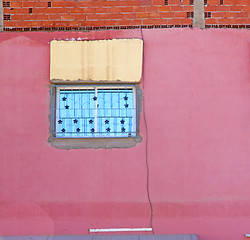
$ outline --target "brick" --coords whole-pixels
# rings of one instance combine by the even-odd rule
[[[128,0],[127,2],[127,6],[141,6],[140,2],[142,1],[139,0]],[[143,4],[142,3],[142,5],[143,5]]]
[[[127,1],[116,1],[116,4],[114,5],[119,6],[127,6]]]
[[[77,7],[81,7],[80,8],[84,7],[88,7],[89,6],[89,2],[84,2],[80,1],[79,3],[78,1]]]
[[[11,7],[14,8],[21,8],[23,3],[21,2],[11,2]]]
[[[171,6],[171,11],[183,11],[183,7],[181,6]]]
[[[130,20],[118,20],[118,25],[124,25],[122,26],[126,25],[130,25]]]
[[[246,11],[250,12],[250,5],[248,6],[243,6],[242,9],[244,11]]]
[[[179,25],[180,23],[180,19],[168,19],[168,24],[171,25]]]
[[[56,15],[58,14],[54,15],[48,15],[50,21],[51,20],[61,20],[61,15]]]
[[[237,18],[247,18],[248,16],[248,12],[239,12],[241,13],[236,13]]]
[[[165,5],[165,1],[163,0],[151,0],[153,1],[153,5]]]
[[[146,8],[146,12],[157,12],[158,11],[158,7],[156,6],[147,6]]]
[[[72,13],[81,13],[84,11],[80,8],[71,8],[70,11]]]
[[[117,23],[117,21],[113,20],[105,20],[105,25],[108,26],[115,26]]]
[[[87,14],[87,16],[86,16],[88,20],[93,20],[94,18],[94,20],[98,19],[98,15],[96,14]],[[104,15],[103,14],[103,16],[104,16]]]
[[[63,27],[67,25],[67,22],[65,21],[57,21],[59,22],[56,21],[52,23],[54,24],[53,25],[56,27]]]
[[[105,21],[92,21],[91,24],[91,26],[105,26]]]
[[[236,12],[226,12],[224,13],[226,18],[235,18],[236,16]]]
[[[16,27],[16,21],[5,21],[4,26],[5,27]]]
[[[36,2],[35,5],[35,7],[43,7],[44,8],[48,7],[48,3],[46,2]]]
[[[138,19],[134,20],[131,20],[131,25],[135,26],[136,25],[141,25],[142,24],[142,20]]]
[[[69,13],[70,11],[70,9],[66,8],[57,8],[57,12],[60,13]]]
[[[188,18],[181,18],[183,19],[179,19],[179,24],[184,25],[192,25],[192,21],[193,23],[192,19]]]
[[[23,18],[25,20],[30,20],[35,21],[36,19],[36,15],[30,14],[28,15],[24,15]]]
[[[45,10],[47,9],[44,8],[33,8],[33,13],[41,14],[45,14]],[[27,10],[28,12],[28,9]]]
[[[193,12],[194,10],[193,6],[183,6],[183,10],[186,12]]]
[[[155,12],[151,13],[149,13],[149,17],[152,18],[161,18],[161,15],[159,13]]]
[[[63,8],[65,6],[64,1],[59,1],[61,2],[54,2],[52,3],[52,7],[62,7]]]
[[[95,13],[94,8],[82,8],[84,14],[85,13]]]
[[[249,0],[236,0],[236,5],[245,6],[246,6],[250,5],[250,4]]]
[[[165,18],[173,18],[174,16],[174,12],[163,12],[159,14],[162,16],[160,17]]]
[[[37,27],[41,26],[41,21],[31,21],[30,24],[31,27]]]
[[[76,2],[74,1],[65,1],[64,4],[64,6],[70,8],[77,7],[76,4]],[[54,4],[53,3],[53,5],[54,5]]]
[[[30,25],[31,24],[27,21],[17,21],[16,23],[16,27],[29,27]]]
[[[217,24],[217,19],[209,18],[210,19],[205,19],[205,24],[212,24],[210,25],[214,24]]]
[[[36,3],[35,5],[35,2],[23,2],[23,7],[29,7],[27,8],[35,7]]]
[[[232,5],[230,6],[236,5],[236,0],[224,0],[224,5]]]
[[[220,0],[207,0],[208,4],[206,5],[217,5],[215,6],[220,5]]]
[[[16,14],[16,9],[4,8],[3,7],[4,14]]]
[[[205,9],[206,12],[211,11],[209,12],[213,11],[217,11],[217,6],[206,6]]]
[[[11,20],[16,20],[20,21],[23,20],[24,16],[22,15],[13,15],[11,18]]]
[[[169,5],[180,5],[180,0],[168,0]]]
[[[103,6],[115,6],[115,1],[103,1]]]
[[[94,8],[94,11],[97,13],[107,13],[108,12],[108,8],[102,8],[104,7],[100,8]]]
[[[149,14],[147,13],[137,13],[136,16],[138,18],[148,18]]]
[[[155,24],[154,19],[144,19],[143,21],[143,25],[154,25]]]
[[[29,9],[27,8],[17,8],[16,10],[16,14],[29,14]]]
[[[190,0],[182,0],[181,3],[181,5],[190,5]]]
[[[160,6],[162,7],[158,7],[158,10],[162,12],[165,11],[170,11],[170,6]]]
[[[110,14],[111,18],[109,19],[124,19],[124,15],[122,14]]]
[[[140,0],[140,5],[151,5],[152,4],[152,0]]]
[[[119,7],[110,7],[112,8],[108,8],[108,12],[113,13],[120,13],[120,11],[121,11]]]
[[[101,7],[102,5],[102,1],[90,1],[89,4],[90,7]]]
[[[230,7],[228,6],[217,6],[217,11],[224,11],[225,12],[230,10]]]
[[[48,20],[48,15],[40,14],[42,15],[37,15],[36,19],[39,20]]]
[[[242,6],[230,6],[230,11],[241,11],[242,10]]]
[[[47,8],[46,10],[46,14],[56,14],[58,11],[58,9],[56,8]]]
[[[135,19],[136,18],[136,14],[134,13],[130,13],[128,14],[124,14],[124,19]]]
[[[245,24],[250,24],[250,18],[244,18],[243,20],[242,18],[242,23]]]
[[[235,19],[230,19],[230,24],[242,24],[243,20],[241,19],[237,19],[233,18]]]
[[[225,14],[224,16],[224,12],[212,12],[212,18],[224,18]]]
[[[86,20],[86,16],[82,14],[75,14],[74,16],[74,20],[80,21],[85,20]]]
[[[121,7],[121,12],[132,12],[133,10],[133,8],[131,7]]]
[[[145,12],[146,11],[146,7],[141,7],[135,6],[137,7],[133,7],[133,12]]]
[[[61,15],[61,20],[64,21],[73,20],[74,19],[73,15],[68,14],[65,14]]]
[[[186,18],[187,17],[187,13],[185,12],[175,12],[174,15],[176,18]]]
[[[218,19],[218,24],[230,24],[230,19],[222,18],[223,19]]]

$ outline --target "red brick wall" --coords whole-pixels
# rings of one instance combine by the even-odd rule
[[[192,18],[187,18],[187,12],[192,12],[194,7],[189,5],[189,0],[183,0],[181,5],[179,0],[168,0],[168,5],[165,5],[165,0],[84,0],[80,1],[74,0],[57,0],[51,1],[51,8],[48,4],[49,1],[39,0],[10,0],[10,7],[4,7],[4,15],[10,15],[10,20],[4,20],[4,28],[29,27],[79,27],[102,26],[117,26],[140,25],[166,25],[187,25],[192,24]]]
[[[192,15],[193,11],[192,0],[50,0],[11,0],[7,1],[3,0],[4,8],[4,24],[5,30],[13,28],[20,28],[69,27],[96,27],[121,26],[152,25],[181,25],[187,26],[192,24]],[[220,0],[207,0],[208,2],[205,8],[206,15],[206,25],[215,24],[249,24],[249,0],[224,0],[224,4],[220,6]]]
[[[249,25],[250,23],[250,0],[207,0],[207,5],[205,5],[205,13],[207,12],[206,24],[209,25]]]

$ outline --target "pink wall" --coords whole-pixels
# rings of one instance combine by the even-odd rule
[[[144,66],[144,90],[145,110],[148,129],[148,156],[150,175],[150,192],[154,210],[153,226],[156,234],[198,233],[201,240],[236,240],[244,239],[244,233],[250,233],[250,173],[250,81],[249,60],[250,32],[245,30],[213,30],[169,29],[155,30],[143,30],[145,59]],[[146,189],[145,136],[145,125],[142,116],[140,126],[143,141],[131,149],[59,150],[50,146],[47,142],[49,134],[49,40],[76,37],[88,39],[127,38],[141,38],[141,30],[124,30],[82,33],[59,32],[51,33],[0,33],[0,84],[1,88],[0,101],[1,116],[0,159],[0,235],[88,234],[88,228],[125,227],[149,227],[150,213]]]

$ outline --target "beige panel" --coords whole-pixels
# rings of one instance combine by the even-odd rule
[[[141,78],[142,66],[142,60],[143,42],[139,39],[114,39],[112,40],[86,41],[59,41],[53,40],[51,43],[51,62],[50,77],[51,81],[80,81],[78,80],[87,81],[108,81],[114,82],[118,81],[127,82],[139,82]]]

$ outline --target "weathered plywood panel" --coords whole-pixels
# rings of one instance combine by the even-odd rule
[[[143,41],[139,39],[115,39],[111,40],[87,41],[59,41],[53,40],[51,43],[51,50],[50,77],[51,81],[107,81],[135,82],[139,82],[141,78],[142,67],[142,63]]]

